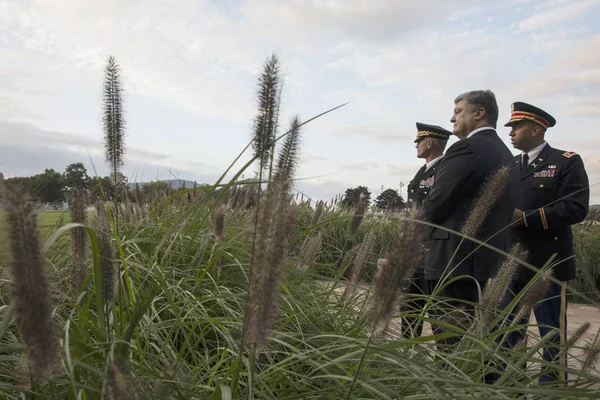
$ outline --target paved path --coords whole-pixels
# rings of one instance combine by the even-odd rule
[[[568,360],[570,367],[580,369],[585,356],[585,352],[584,347],[594,342],[598,335],[597,346],[600,346],[600,308],[594,306],[582,304],[570,303],[567,310],[567,340],[570,339],[577,329],[587,322],[590,322],[590,327],[574,345],[575,347],[569,350]],[[530,347],[536,342],[539,337],[539,332],[536,326],[529,327],[528,343]],[[401,318],[396,318],[391,322],[390,331],[392,332],[391,336],[400,336]],[[600,376],[600,357],[599,357],[590,373]],[[424,322],[423,335],[426,336],[432,334],[431,328],[428,322]],[[365,293],[368,289],[368,285],[362,284],[359,289]],[[344,288],[339,285],[335,292],[340,296]],[[532,314],[530,323],[535,325],[535,316]],[[541,359],[541,350],[539,356]]]

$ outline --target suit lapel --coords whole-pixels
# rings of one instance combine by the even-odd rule
[[[419,183],[422,179],[422,177],[425,171],[426,165],[423,165],[418,171],[414,178],[412,182],[413,184],[418,185]]]
[[[542,168],[547,165],[547,159],[550,148],[550,144],[546,144],[540,153],[535,159],[531,161],[527,167],[524,167],[521,173],[521,178],[522,180],[526,178]]]
[[[426,179],[434,175],[437,164],[436,164],[428,170],[423,172],[421,175],[420,180]]]

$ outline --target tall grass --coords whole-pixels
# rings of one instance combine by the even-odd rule
[[[463,335],[460,345],[443,350],[434,343],[444,335],[425,332],[422,337],[402,338],[399,331],[399,304],[411,264],[417,262],[416,236],[410,228],[419,223],[405,214],[375,214],[364,211],[316,207],[290,199],[291,187],[278,185],[292,178],[298,149],[288,142],[288,161],[284,144],[276,167],[266,175],[273,178],[257,202],[251,185],[236,181],[257,158],[239,168],[232,180],[174,193],[157,193],[117,209],[106,202],[99,204],[90,219],[54,228],[41,246],[8,232],[14,243],[27,243],[34,252],[38,247],[49,270],[48,304],[53,304],[51,318],[58,337],[58,368],[40,377],[27,368],[33,360],[16,307],[18,295],[4,295],[15,280],[11,272],[27,265],[2,249],[0,305],[0,394],[5,399],[99,399],[104,398],[179,399],[275,398],[279,399],[364,398],[513,398],[520,392],[542,397],[600,398],[600,376],[593,370],[600,343],[570,342],[562,350],[571,358],[568,387],[543,387],[536,382],[542,360],[538,352],[544,341],[536,340],[511,350],[497,343],[500,334],[520,327],[506,324],[507,310],[496,310],[492,284],[477,309],[474,321],[462,328],[431,319],[428,313],[415,316]],[[71,230],[85,231],[87,251],[80,290],[73,290],[74,261],[70,255]],[[486,385],[485,377],[501,363],[508,365],[500,381]],[[296,120],[280,139],[290,138],[294,128],[310,129],[310,125]],[[442,299],[427,298],[428,310],[445,308]],[[518,308],[528,291],[515,298],[508,308]],[[523,265],[517,249],[505,258]],[[384,257],[389,262],[377,273],[377,260]],[[576,234],[594,236],[591,225]],[[119,213],[119,231],[111,214]],[[350,264],[350,275],[339,268]]]

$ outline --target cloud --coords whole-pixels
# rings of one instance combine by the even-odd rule
[[[62,172],[67,165],[74,162],[83,162],[87,169],[89,174],[107,175],[109,170],[104,161],[103,147],[102,142],[97,139],[59,132],[44,130],[30,124],[4,122],[0,121],[0,139],[3,144],[0,148],[0,169],[7,177],[14,176],[28,176],[42,172],[46,168],[51,168]],[[212,182],[218,175],[208,166],[201,163],[178,162],[167,155],[154,153],[142,149],[128,148],[125,157],[124,173],[129,176],[136,175],[141,177],[144,173],[149,171],[153,179],[157,174],[165,178],[171,178],[175,175],[184,173],[188,177],[203,181]],[[171,168],[169,161],[177,166]]]
[[[379,164],[371,162],[349,161],[343,161],[338,163],[338,166],[344,169],[351,170],[364,170],[376,168],[380,165]]]
[[[390,41],[411,30],[433,23],[459,6],[463,6],[471,1],[448,0],[441,2],[434,0],[424,0],[413,2],[379,0],[363,1],[315,0],[300,0],[292,2],[283,2],[276,0],[248,0],[240,10],[248,20],[248,24],[254,32],[266,35],[276,34],[289,36],[294,34],[323,39],[324,34],[345,36],[370,41]]]
[[[400,166],[396,164],[386,164],[387,171],[385,172],[390,175],[406,177],[409,176],[411,177],[415,175],[418,170],[424,163],[420,165],[415,162],[415,164],[410,166]]]
[[[346,136],[350,135],[357,136],[370,140],[383,141],[407,141],[416,136],[416,127],[415,132],[411,137],[411,135],[399,132],[399,128],[390,124],[386,124],[375,122],[371,123],[365,123],[350,125],[344,125],[336,127],[335,135],[340,136]]]
[[[556,26],[565,22],[569,22],[585,13],[589,10],[600,5],[599,0],[588,0],[570,1],[558,0],[560,1],[549,2],[544,6],[542,6],[542,11],[524,20],[519,24],[519,28],[524,31],[529,31],[538,29],[549,26]]]
[[[342,182],[318,179],[311,179],[309,180],[299,180],[294,183],[294,190],[316,201],[321,200],[328,201],[333,199],[338,195],[342,195],[350,186]]]
[[[70,149],[75,151],[86,152],[88,151],[93,154],[103,154],[104,148],[103,142],[94,137],[86,137],[81,135],[77,135],[40,129],[34,125],[30,124],[5,122],[0,121],[0,137],[4,143],[9,143],[15,145],[42,147],[48,149]],[[133,161],[151,162],[162,161],[171,158],[167,155],[149,152],[143,149],[131,148],[126,148],[127,157]]]

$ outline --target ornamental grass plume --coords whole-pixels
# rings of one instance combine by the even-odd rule
[[[415,210],[409,212],[409,218],[401,222],[402,233],[385,256],[386,262],[382,263],[378,270],[373,288],[373,294],[367,309],[367,317],[372,324],[374,337],[379,337],[384,335],[395,312],[398,308],[402,293],[405,289],[415,268],[419,264],[422,252],[421,236],[416,223],[410,220],[415,220]]]
[[[520,300],[521,305],[515,320],[520,321],[525,316],[530,314],[533,309],[542,299],[548,290],[550,285],[550,278],[552,274],[552,269],[546,269],[528,289],[523,295]]]
[[[354,261],[352,264],[349,281],[349,284],[344,291],[342,297],[347,297],[352,295],[356,292],[356,287],[362,280],[365,274],[367,260],[370,256],[375,244],[375,233],[371,229],[365,236],[363,240],[357,248],[355,254]]]
[[[305,270],[311,267],[316,262],[318,251],[321,245],[322,241],[322,233],[318,232],[316,234],[310,235],[304,243],[301,250],[301,257],[299,265],[299,268]]]
[[[298,209],[291,205],[290,187],[297,161],[299,145],[299,124],[297,116],[292,122],[290,131],[285,139],[278,157],[276,169],[264,195],[260,198],[254,237],[254,245],[251,260],[250,284],[246,306],[244,325],[244,342],[256,351],[265,346],[275,321],[275,316],[279,302],[280,285],[283,275],[284,263],[288,241],[291,237],[292,229],[298,216]]]
[[[312,227],[318,224],[320,220],[320,218],[323,212],[325,203],[321,200],[319,200],[316,204],[314,213],[310,223],[309,226]]]
[[[510,177],[510,169],[507,167],[503,167],[489,174],[482,186],[468,218],[461,230],[462,234],[469,237],[475,237],[480,228],[487,218],[491,209],[502,195],[506,188]]]
[[[512,258],[506,258],[495,276],[484,290],[480,303],[483,314],[482,326],[488,328],[495,316],[499,305],[507,290],[513,278],[518,266],[518,262]],[[527,252],[520,243],[516,243],[511,247],[510,255],[518,259],[525,260],[527,257]]]
[[[71,230],[71,252],[72,284],[74,293],[78,294],[83,288],[83,283],[87,274],[86,267],[86,235],[84,227],[76,227]],[[85,210],[86,208],[86,191],[80,188],[73,188],[69,194],[69,207],[72,223],[85,224],[86,218]]]
[[[253,139],[253,146],[255,154],[259,161],[259,180],[262,181],[262,174],[265,169],[269,167],[273,161],[273,153],[278,125],[280,97],[282,83],[279,74],[279,62],[274,53],[264,64],[262,73],[258,82],[258,112],[254,122]]]
[[[214,225],[213,232],[215,236],[218,240],[222,240],[223,237],[226,206],[222,204],[215,209],[213,217],[214,219]]]
[[[116,275],[115,266],[116,250],[111,240],[109,218],[104,203],[100,201],[96,203],[97,216],[93,219],[93,226],[95,229],[98,241],[102,281],[102,289],[103,297],[106,302],[110,302],[115,298],[116,290]]]
[[[352,218],[348,227],[348,231],[350,235],[356,234],[364,217],[367,206],[366,196],[362,193],[360,193],[355,206],[355,210]]]
[[[586,357],[582,365],[582,372],[586,373],[590,373],[592,369],[597,362],[600,355],[600,345],[596,344],[597,345],[591,345],[586,348]]]
[[[136,389],[137,383],[132,375],[123,361],[119,359],[116,359],[109,364],[107,372],[107,398],[111,400],[133,400],[140,399]]]
[[[58,334],[52,317],[53,307],[50,300],[49,285],[46,272],[44,258],[41,251],[35,208],[35,204],[26,194],[22,188],[6,187],[3,194],[7,201],[6,217],[11,256],[12,292],[15,308],[17,326],[26,348],[26,352],[30,365],[31,373],[34,377],[45,378],[50,378],[59,365],[59,345]]]

